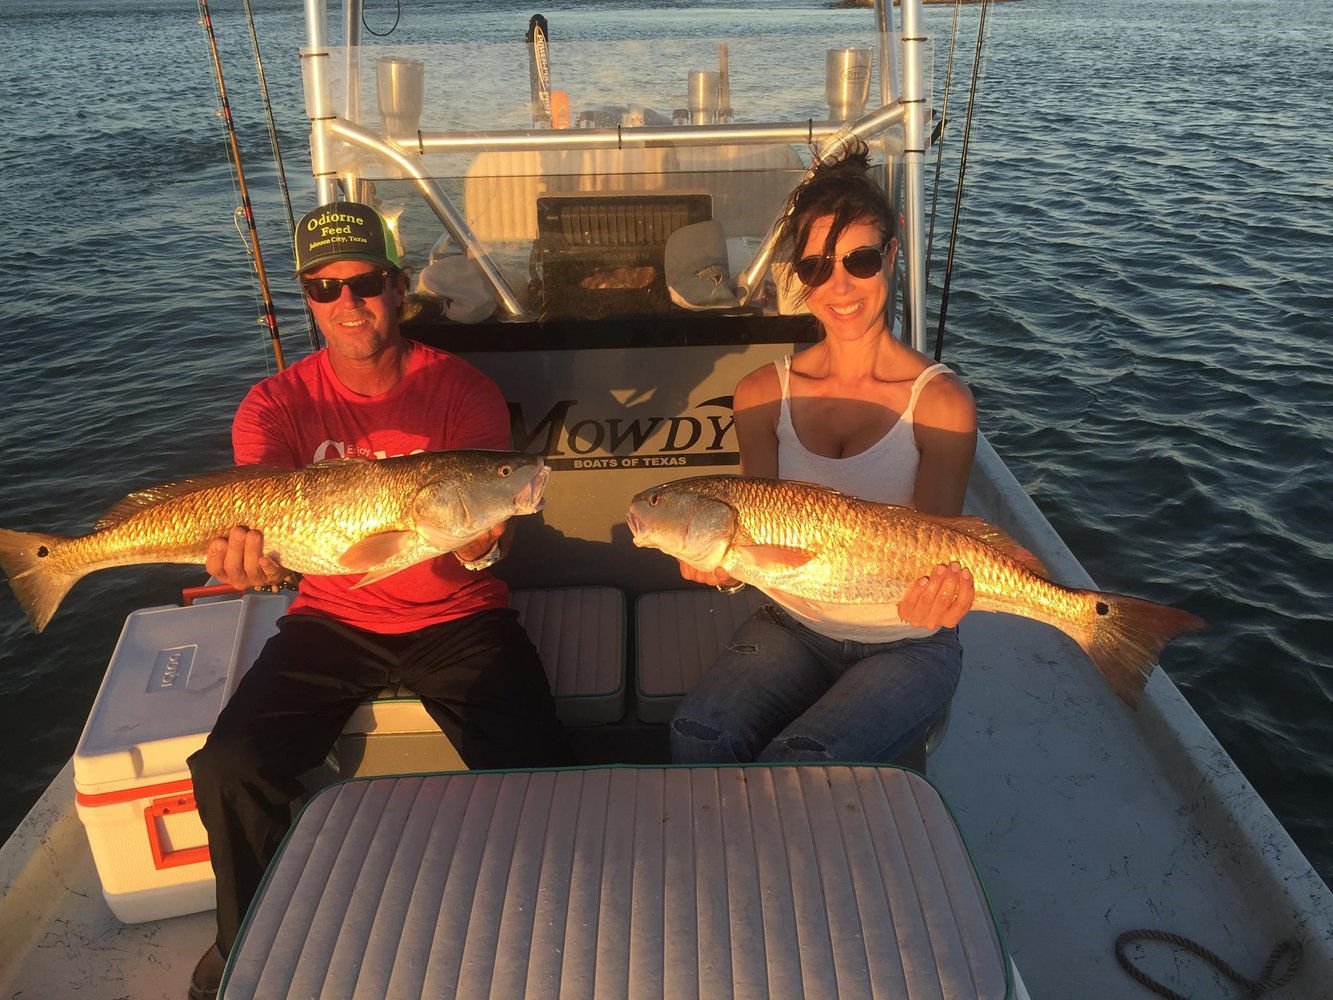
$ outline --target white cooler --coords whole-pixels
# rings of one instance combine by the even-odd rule
[[[77,812],[86,830],[106,900],[115,916],[128,924],[209,910],[215,906],[214,883],[205,833],[197,816],[186,758],[203,744],[218,714],[290,604],[291,594],[248,594],[238,599],[140,610],[128,616],[73,758]]]

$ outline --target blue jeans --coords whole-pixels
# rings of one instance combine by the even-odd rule
[[[942,629],[925,638],[870,644],[832,639],[811,630],[774,605],[766,604],[736,630],[728,646],[679,706],[670,728],[672,760],[683,764],[716,764],[746,762],[889,762],[921,737],[950,701],[960,677],[962,652],[956,629]]]

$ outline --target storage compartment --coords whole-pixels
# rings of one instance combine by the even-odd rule
[[[197,816],[186,758],[203,744],[216,718],[290,603],[289,594],[248,594],[240,598],[190,606],[143,609],[128,616],[73,758],[77,811],[87,833],[104,895],[114,915],[128,924],[208,910],[215,906],[214,883],[204,830]]]
[[[602,318],[614,315],[665,313],[672,308],[667,288],[664,257],[667,238],[678,228],[711,219],[711,196],[697,192],[674,192],[648,195],[580,193],[542,196],[537,199],[538,242],[537,252],[541,266],[545,317]]]

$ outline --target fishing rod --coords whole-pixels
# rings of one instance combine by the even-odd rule
[[[940,113],[940,120],[931,140],[936,143],[936,158],[935,171],[932,189],[932,201],[930,215],[931,224],[927,237],[925,256],[927,276],[930,270],[935,231],[942,165],[945,130],[948,122],[948,110],[951,93],[954,64],[954,51],[958,33],[958,21],[963,0],[955,0],[950,33],[944,85]]]
[[[252,255],[265,309],[264,321],[268,328],[278,372],[285,368],[276,315],[262,259],[258,232],[245,179],[238,138],[227,95],[216,40],[208,7],[208,0],[198,0],[201,20],[207,34],[223,117],[228,136],[229,146],[242,205],[238,211],[244,212],[250,240],[248,248]]]
[[[981,0],[977,39],[960,155],[959,172],[956,187],[952,220],[952,228],[943,281],[934,356],[937,362],[941,359],[949,295],[956,247],[957,235],[970,139],[985,31],[989,0]]]
[[[286,215],[289,235],[294,244],[296,227],[291,198],[284,167],[278,134],[266,80],[261,53],[250,0],[243,0],[243,4],[264,107],[267,120],[268,132]],[[303,295],[302,300],[306,316],[309,342],[312,349],[319,349],[320,343],[317,328],[308,302]]]

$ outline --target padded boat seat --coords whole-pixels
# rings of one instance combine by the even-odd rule
[[[541,656],[555,700],[557,714],[567,726],[616,722],[624,715],[626,622],[626,604],[623,592],[611,587],[578,587],[511,591],[510,603]],[[358,708],[344,728],[344,733],[373,735],[440,732],[416,696],[402,685],[387,689]]]
[[[483,998],[701,997],[918,998],[977,1000],[1010,996],[1010,966],[976,869],[951,814],[932,785],[915,773],[891,767],[828,765],[756,766],[718,768],[611,768],[438,774],[353,780],[330,786],[308,802],[269,870],[232,952],[219,994],[227,1000],[258,998],[436,997]]]
[[[640,596],[635,604],[636,640],[635,688],[636,710],[641,721],[658,723],[669,722],[684,695],[691,690],[727,643],[735,629],[768,599],[754,587],[747,587],[734,594],[725,594],[713,588],[651,592]]]

